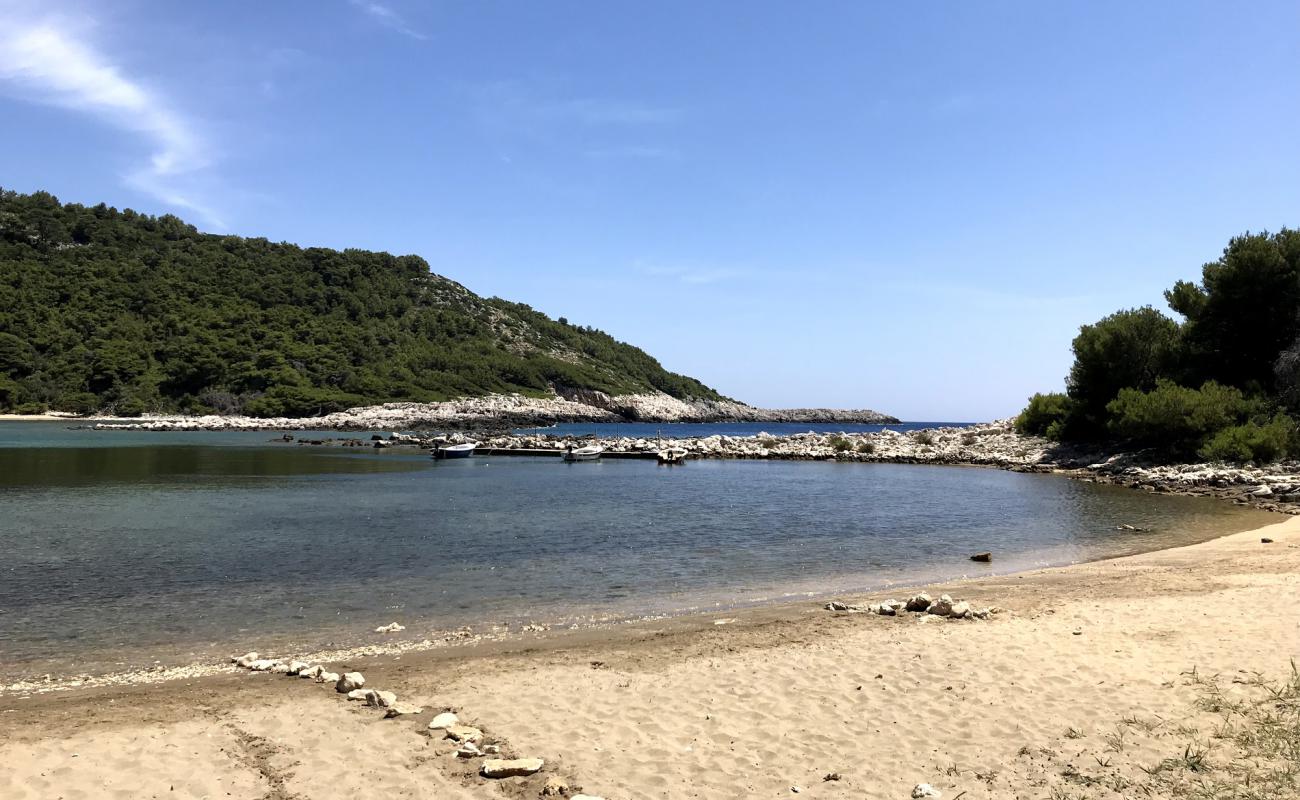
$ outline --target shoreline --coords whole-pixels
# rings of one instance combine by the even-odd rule
[[[792,785],[816,796],[905,796],[917,782],[977,800],[1048,796],[1050,787],[1071,785],[1067,761],[1086,773],[1123,769],[1127,780],[1145,780],[1139,766],[1184,749],[1182,716],[1195,701],[1193,676],[1256,671],[1276,678],[1300,652],[1300,626],[1286,614],[1237,614],[1300,588],[1300,520],[1287,520],[1209,541],[1102,561],[938,584],[927,589],[1007,609],[986,622],[833,612],[806,601],[719,615],[710,614],[502,643],[480,643],[432,652],[350,658],[329,668],[363,671],[369,683],[425,708],[422,714],[390,720],[310,681],[239,671],[158,684],[73,690],[26,700],[0,696],[0,726],[15,755],[0,771],[17,798],[101,785],[107,775],[125,790],[145,795],[151,775],[170,783],[178,798],[214,794],[211,780],[236,796],[264,795],[268,775],[238,756],[248,735],[264,742],[285,792],[308,798],[378,797],[442,787],[450,797],[471,797],[489,789],[469,763],[425,729],[431,715],[450,707],[512,754],[545,757],[545,772],[501,786],[537,797],[544,777],[580,784],[607,798],[789,796]],[[1149,743],[1130,719],[1172,720]],[[327,784],[347,759],[354,783],[332,789]],[[1125,751],[1108,750],[1113,735],[1130,737]],[[848,602],[885,598],[876,591]],[[1247,641],[1269,641],[1269,647],[1244,647]]]
[[[931,580],[907,580],[829,589],[773,589],[764,597],[682,607],[626,616],[614,614],[589,617],[586,621],[531,619],[503,623],[484,620],[457,628],[430,628],[420,620],[405,619],[403,627],[430,631],[423,639],[405,638],[368,643],[358,638],[351,644],[315,649],[285,645],[275,649],[275,656],[314,663],[347,662],[407,656],[454,657],[469,648],[508,652],[513,648],[551,648],[571,639],[582,641],[618,638],[620,632],[663,626],[674,629],[704,629],[721,615],[730,623],[747,617],[786,617],[803,613],[810,603],[820,608],[825,601],[877,597],[877,602],[890,592],[899,597],[937,588],[1008,579],[1200,546],[1230,537],[1250,534],[1280,524],[1281,520],[1245,530],[1227,530],[1198,541],[1164,546],[1158,545],[1132,552],[997,571],[995,567],[981,575],[939,576]],[[46,673],[42,679],[29,678],[0,684],[0,709],[7,698],[24,700],[61,693],[120,687],[164,686],[172,682],[238,674],[225,657],[175,664],[91,674],[77,668],[63,674]],[[268,639],[283,640],[304,634],[282,634],[260,637],[253,635],[231,644],[231,650],[267,652]],[[357,637],[373,636],[357,631]]]

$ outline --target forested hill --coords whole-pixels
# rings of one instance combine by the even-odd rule
[[[172,215],[154,217],[107,207],[64,204],[45,192],[28,195],[0,190],[0,409],[139,412],[177,411],[299,416],[388,401],[429,401],[499,392],[542,395],[555,385],[618,394],[659,390],[678,398],[717,399],[720,395],[694,379],[666,371],[653,357],[598,330],[553,320],[523,304],[477,296],[459,284],[431,273],[423,258],[365,251],[306,248],[261,239],[204,234]]]

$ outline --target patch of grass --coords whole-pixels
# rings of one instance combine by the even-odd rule
[[[846,438],[842,436],[832,436],[829,440],[830,446],[838,453],[846,452],[853,449],[853,444]]]

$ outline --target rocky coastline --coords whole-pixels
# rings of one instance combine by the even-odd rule
[[[789,435],[715,436],[673,439],[672,444],[687,451],[687,458],[810,460],[989,467],[1015,471],[1062,474],[1073,479],[1119,485],[1146,492],[1223,498],[1235,503],[1288,514],[1300,514],[1300,462],[1252,465],[1198,463],[1164,464],[1147,452],[1119,452],[1058,444],[1042,438],[1017,434],[1009,419],[970,426],[867,433],[804,433]],[[305,439],[285,438],[297,444],[429,448],[440,442],[476,441],[493,451],[560,451],[579,439],[549,434],[513,435],[510,429],[570,422],[626,422],[632,419],[663,422],[861,422],[894,425],[895,419],[870,411],[759,409],[730,401],[681,401],[666,395],[599,396],[587,393],[543,399],[501,395],[428,404],[396,403],[353,409],[319,417],[270,419],[222,416],[166,416],[102,421],[93,426],[101,430],[242,430],[427,431],[431,433],[375,435],[369,438]],[[619,437],[600,440],[608,451],[654,454],[663,444],[653,439]]]
[[[460,398],[438,403],[394,403],[354,408],[320,416],[293,418],[265,418],[219,415],[153,415],[105,420],[93,425],[96,429],[164,430],[449,430],[502,431],[520,427],[540,427],[563,423],[642,422],[682,423],[723,422],[781,422],[895,424],[900,420],[873,410],[809,409],[762,409],[731,400],[682,400],[663,393],[651,393],[613,396],[586,390],[561,390],[550,398],[528,397],[516,394]]]

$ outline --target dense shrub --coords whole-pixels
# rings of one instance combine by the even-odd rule
[[[1214,434],[1197,453],[1201,458],[1211,461],[1219,461],[1267,463],[1275,461],[1286,455],[1296,432],[1296,424],[1291,418],[1280,415],[1263,425],[1252,422],[1225,428]]]
[[[915,436],[915,440],[920,444],[928,446],[933,445],[934,441],[935,441],[933,432],[929,430],[920,430]]]
[[[98,411],[100,407],[99,398],[94,394],[86,392],[66,394],[50,405],[55,410],[81,415],[89,415]]]
[[[1194,454],[1208,438],[1221,430],[1245,421],[1249,417],[1262,411],[1262,405],[1258,400],[1246,397],[1241,390],[1209,381],[1199,389],[1191,389],[1161,378],[1153,390],[1123,389],[1108,406],[1110,430],[1116,435],[1140,445],[1152,447],[1177,455]]]
[[[1076,358],[1067,378],[1067,392],[1072,402],[1068,428],[1076,439],[1104,433],[1107,405],[1123,388],[1152,389],[1160,378],[1176,375],[1180,358],[1180,330],[1176,322],[1150,307],[1117,312],[1091,325],[1083,326],[1071,345]]]
[[[1014,424],[1017,431],[1022,434],[1044,436],[1055,423],[1063,423],[1069,413],[1071,406],[1070,398],[1062,393],[1035,393],[1029,400],[1028,404],[1016,419]],[[1056,432],[1060,431],[1060,425],[1057,425]]]
[[[871,454],[875,452],[875,445],[871,441],[864,440],[858,443],[856,450],[859,454]]]
[[[836,452],[846,452],[852,449],[853,447],[852,443],[846,438],[842,436],[833,436],[829,438],[829,443]]]

